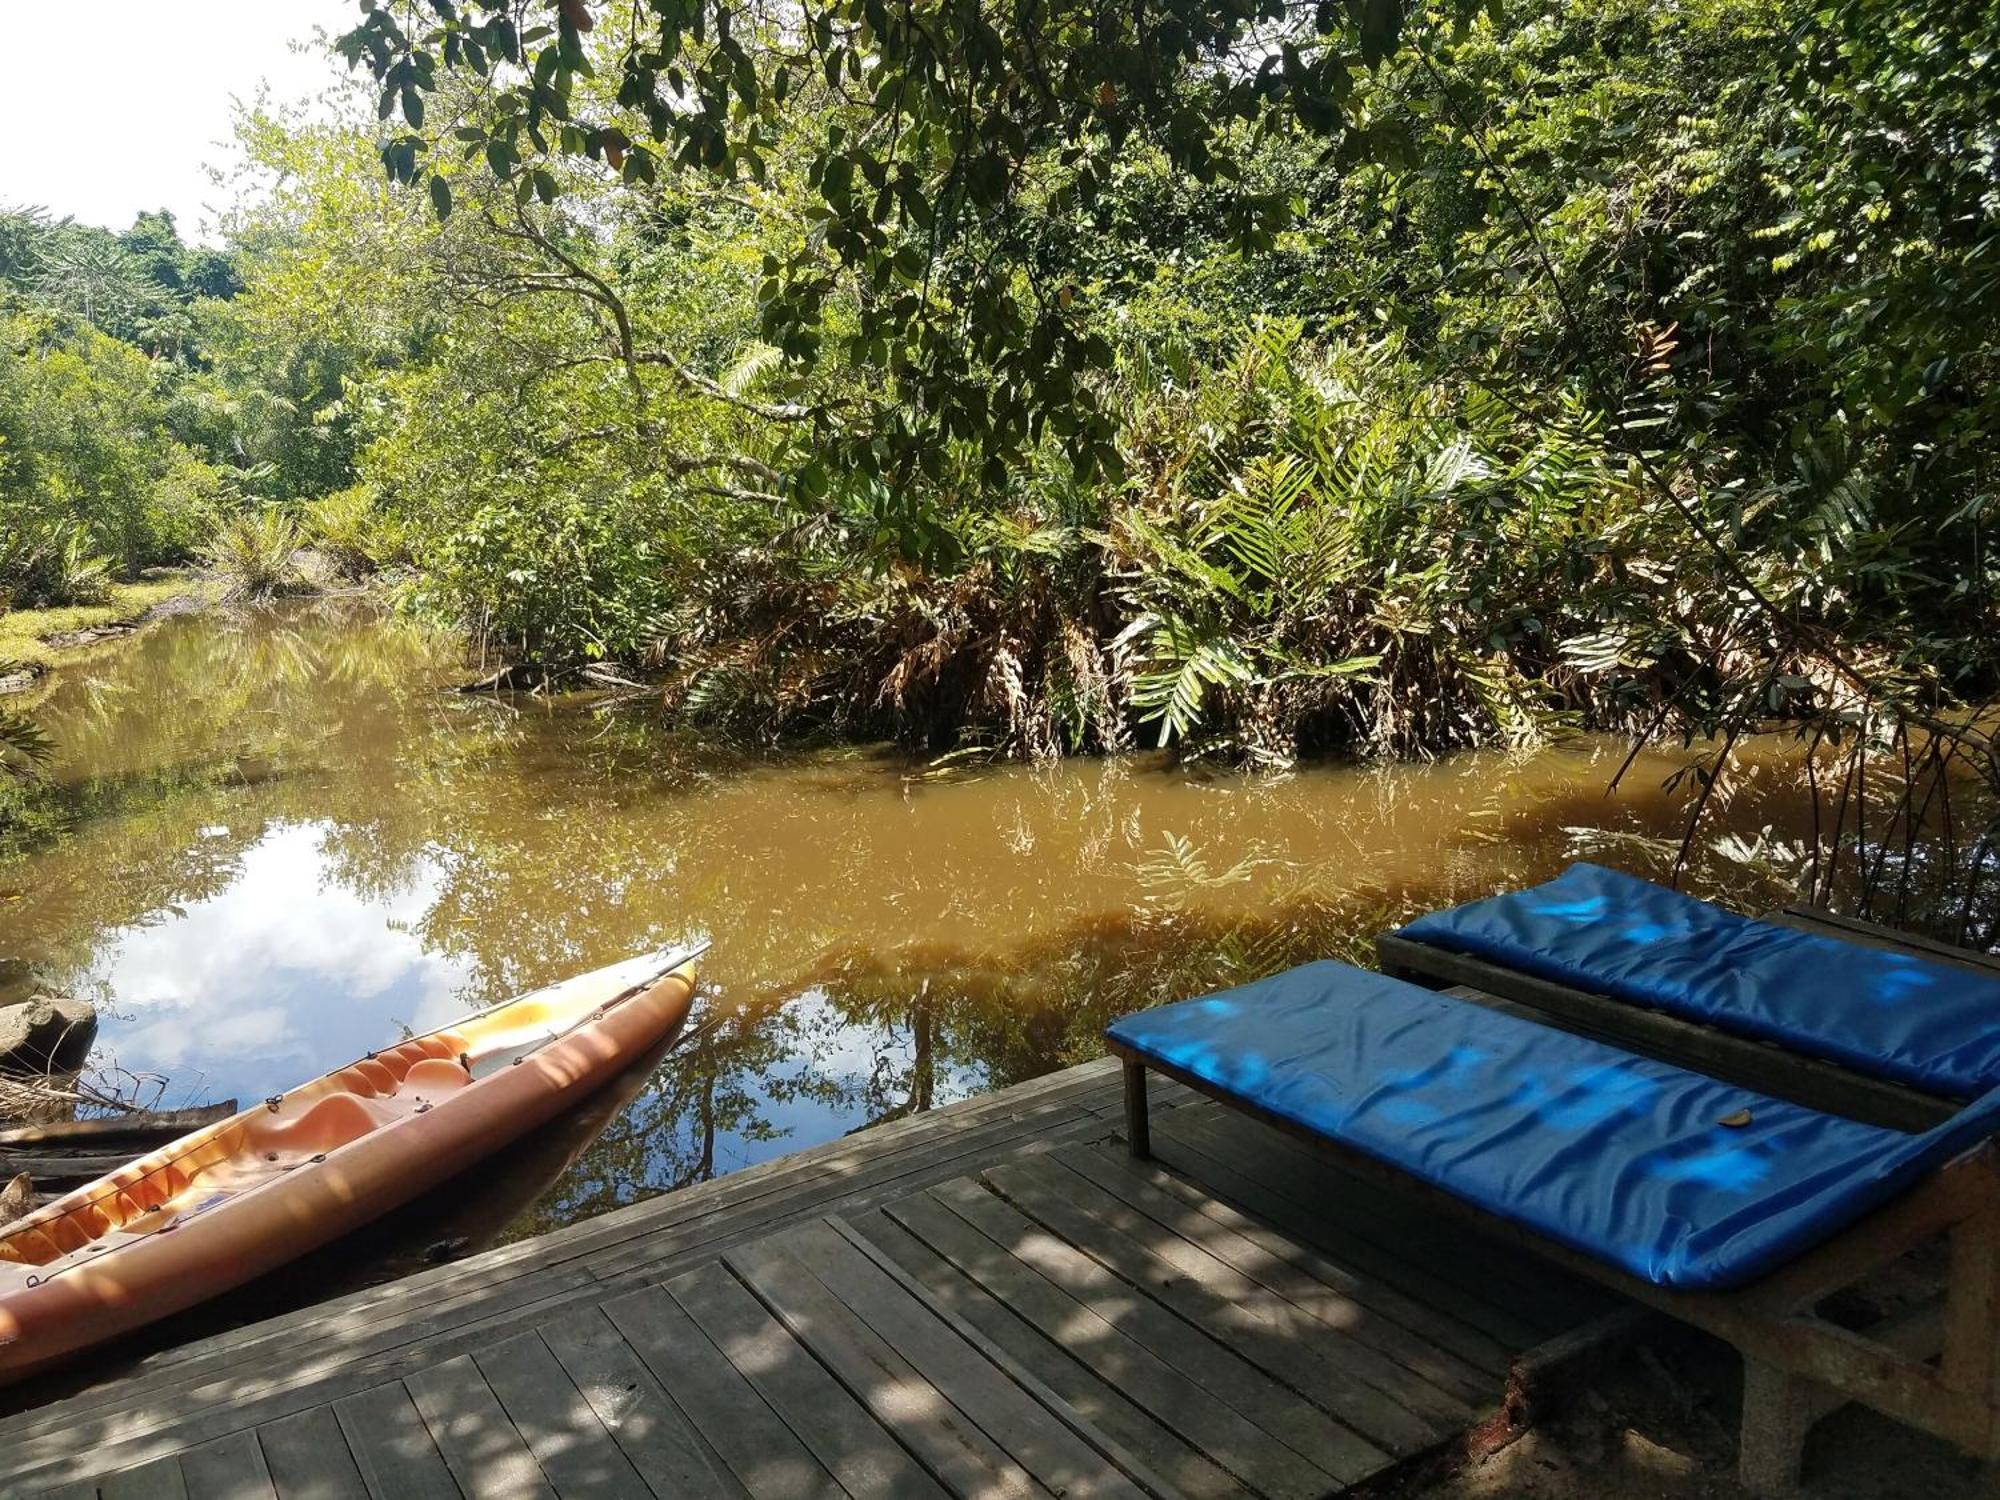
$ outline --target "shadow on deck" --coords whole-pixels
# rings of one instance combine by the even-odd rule
[[[0,1421],[0,1493],[114,1497],[587,1496],[1324,1496],[1475,1445],[1502,1424],[1510,1368],[1613,1309],[1606,1294],[1341,1174],[1287,1139],[1175,1088],[1155,1092],[1154,1162],[1130,1162],[1118,1138],[1119,1074],[1106,1060],[889,1126],[363,1293],[154,1355],[119,1378]]]

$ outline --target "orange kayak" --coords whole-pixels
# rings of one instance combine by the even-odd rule
[[[232,1290],[398,1207],[563,1112],[684,1024],[693,995],[692,953],[649,955],[593,971],[396,1045],[185,1137],[0,1229],[0,1383]]]

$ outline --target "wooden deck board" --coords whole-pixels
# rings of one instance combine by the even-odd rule
[[[775,1160],[678,1192],[657,1197],[553,1233],[152,1355],[69,1399],[0,1418],[0,1443],[16,1443],[45,1426],[73,1425],[86,1411],[128,1405],[135,1390],[184,1400],[207,1379],[236,1376],[262,1349],[283,1348],[294,1366],[304,1352],[326,1347],[347,1361],[376,1339],[394,1340],[404,1329],[422,1330],[438,1320],[460,1325],[491,1309],[547,1298],[552,1287],[586,1286],[616,1269],[620,1248],[642,1239],[651,1254],[683,1227],[724,1213],[752,1217],[760,1207],[782,1217],[800,1187],[884,1182],[960,1151],[1002,1151],[1010,1138],[1031,1137],[1054,1116],[1080,1123],[1092,1108],[1116,1108],[1116,1069],[1103,1059],[937,1113],[896,1122],[871,1133],[865,1147],[846,1139]]]
[[[87,1491],[93,1488],[101,1500],[187,1500],[188,1491],[180,1460],[177,1456],[169,1456],[138,1467],[107,1475],[94,1487],[85,1481],[74,1488]]]
[[[1387,1244],[1355,1215],[1326,1214],[1324,1194],[1317,1199],[1279,1172],[1266,1172],[1263,1162],[1247,1158],[1235,1143],[1208,1130],[1176,1120],[1171,1128],[1154,1130],[1154,1153],[1161,1162],[1190,1180],[1202,1182],[1227,1201],[1274,1226],[1278,1232],[1340,1264],[1379,1279],[1472,1328],[1504,1352],[1532,1346],[1543,1336],[1541,1329],[1518,1312],[1481,1277],[1456,1275],[1437,1265],[1433,1256]]]
[[[946,1492],[871,1416],[823,1365],[809,1354],[754,1293],[720,1264],[711,1263],[668,1286],[683,1307],[763,1399],[850,1495],[881,1495],[894,1500],[941,1500]]]
[[[537,1332],[531,1329],[476,1355],[478,1368],[555,1491],[565,1500],[617,1500],[643,1494],[648,1487]]]
[[[1253,1418],[1211,1395],[1197,1379],[1081,1299],[1040,1268],[1013,1255],[1009,1248],[927,1193],[884,1211],[891,1222],[976,1284],[988,1302],[1007,1307],[1030,1324],[1047,1343],[1138,1404],[1195,1451],[1256,1490],[1279,1498],[1315,1496],[1325,1493],[1330,1477],[1259,1427]]]
[[[1392,1399],[1398,1410],[1424,1418],[1429,1428],[1426,1437],[1461,1430],[1475,1413],[1472,1401],[1412,1367],[1429,1353],[1400,1328],[1371,1317],[1359,1302],[1335,1298],[1330,1306],[1315,1299],[1316,1289],[1295,1273],[1287,1279],[1276,1267],[1252,1260],[1261,1277],[1244,1268],[1232,1252],[1242,1248],[1224,1241],[1190,1208],[1176,1215],[1177,1200],[1156,1192],[1149,1199],[1129,1175],[1100,1169],[1096,1176],[1074,1170],[1066,1158],[1038,1179],[1155,1260],[1188,1278],[1222,1303],[1230,1326],[1247,1320],[1253,1336],[1314,1352],[1322,1361]],[[1313,1300],[1317,1311],[1301,1304]]]
[[[375,1500],[459,1500],[460,1492],[407,1388],[398,1382],[382,1385],[330,1404],[371,1497]]]
[[[1157,1416],[1040,1331],[1003,1298],[992,1294],[878,1209],[858,1221],[855,1226],[871,1246],[923,1286],[935,1305],[960,1319],[1005,1360],[1045,1386],[1075,1412],[1173,1488],[1195,1500],[1228,1500],[1243,1493],[1242,1482],[1204,1455]]]
[[[955,1495],[988,1494],[1013,1500],[1045,1495],[1032,1477],[942,1393],[934,1388],[888,1343],[839,1304],[802,1263],[776,1244],[755,1247],[736,1264],[783,1321],[869,1410],[876,1421],[910,1447],[931,1474]]]
[[[260,1358],[270,1340],[225,1336],[226,1352],[191,1381],[185,1368],[172,1364],[155,1380],[119,1381],[122,1398],[64,1402],[0,1422],[0,1451],[22,1471],[46,1456],[72,1453],[82,1444],[131,1446],[129,1463],[153,1456],[144,1439],[169,1432],[190,1441],[243,1426],[243,1419],[268,1420],[426,1367],[444,1357],[481,1347],[519,1326],[536,1326],[578,1302],[604,1300],[621,1285],[645,1285],[649,1264],[601,1277],[566,1259],[554,1260],[539,1276],[518,1274],[519,1256],[502,1256],[502,1268],[516,1273],[501,1284],[498,1306],[479,1295],[415,1316],[426,1304],[368,1299],[358,1313],[342,1300],[327,1306],[338,1332],[296,1338],[279,1361]],[[814,1161],[852,1188],[845,1201],[861,1201],[949,1175],[967,1165],[961,1136],[976,1136],[976,1161],[1002,1159],[1013,1150],[1045,1149],[1067,1130],[1088,1131],[1102,1124],[1076,1106],[1079,1096],[1112,1105],[1116,1087],[1109,1070],[1093,1064],[1061,1091],[1032,1086],[1031,1108],[1016,1111],[981,1099],[964,1112],[974,1123],[940,1131],[936,1140],[902,1130],[875,1172],[855,1182],[848,1166],[860,1156],[849,1143],[799,1154],[810,1161],[785,1171],[779,1190],[747,1193],[731,1178],[659,1200],[685,1199],[673,1213],[662,1212],[646,1258],[671,1268],[754,1236],[767,1228],[842,1198],[811,1170]]]
[[[1264,1431],[1271,1443],[1296,1454],[1323,1474],[1323,1486],[1349,1483],[1378,1470],[1387,1454],[1266,1373],[1236,1348],[1218,1342],[1115,1275],[1083,1251],[1054,1234],[978,1184],[960,1180],[934,1190],[931,1195],[1055,1283],[1101,1319],[1195,1379],[1206,1394],[1229,1405]]]
[[[716,1495],[738,1500],[747,1494],[719,1458],[689,1428],[686,1417],[598,1307],[544,1328],[543,1338],[598,1419],[657,1496]]]
[[[1079,1439],[1075,1419],[1028,1394],[928,1305],[928,1297],[917,1295],[824,1221],[791,1231],[771,1242],[807,1268],[854,1323],[905,1360],[916,1377],[985,1434],[995,1447],[1052,1494],[1086,1500],[1144,1500],[1139,1488],[1105,1459],[1102,1447]]]
[[[1483,1366],[1459,1351],[1464,1333],[1403,1294],[1317,1257],[1287,1256],[1278,1237],[1164,1172],[1101,1147],[1062,1151],[1060,1161],[1087,1181],[1291,1305],[1323,1327],[1368,1346],[1455,1400],[1454,1419],[1463,1420],[1469,1408],[1490,1397],[1493,1376],[1505,1372],[1505,1355]],[[1306,1327],[1299,1336],[1313,1338],[1318,1330]]]
[[[1505,1366],[1557,1321],[1553,1304],[1524,1317],[1504,1308],[1561,1300],[1566,1278],[1504,1280],[1406,1225],[1352,1222],[1380,1211],[1328,1198],[1287,1142],[1173,1086],[1155,1090],[1156,1163],[1132,1164],[1117,1143],[1120,1101],[1116,1068],[1101,1062],[750,1169],[562,1232],[151,1357],[67,1400],[0,1418],[0,1493],[148,1493],[186,1473],[189,1492],[344,1500],[357,1496],[719,1496],[726,1500],[965,1495],[1315,1499],[1448,1440],[1499,1401]]]
[[[554,1500],[554,1492],[526,1441],[517,1430],[470,1355],[460,1355],[410,1377],[405,1384],[461,1492],[488,1500]]]
[[[1222,1146],[1231,1160],[1255,1165],[1260,1174],[1302,1197],[1315,1221],[1331,1218],[1325,1207],[1331,1200],[1344,1200],[1354,1211],[1338,1217],[1387,1252],[1441,1266],[1464,1258],[1473,1245],[1480,1262],[1479,1284],[1529,1324],[1533,1340],[1538,1342],[1574,1322],[1579,1298],[1589,1301],[1591,1315],[1606,1309],[1612,1297],[1520,1247],[1448,1222],[1416,1201],[1344,1171],[1302,1142],[1285,1135],[1273,1142],[1274,1132],[1243,1115],[1220,1109],[1199,1114],[1197,1125]]]
[[[606,1304],[605,1313],[646,1364],[743,1489],[754,1497],[811,1497],[815,1500],[839,1500],[841,1487],[729,1360],[703,1333],[668,1289],[655,1288],[626,1295]]]
[[[258,1433],[263,1455],[279,1500],[367,1500],[367,1487],[331,1406],[320,1406],[264,1426]]]
[[[1073,1192],[1044,1174],[1003,1166],[984,1175],[984,1181],[1025,1213],[1219,1343],[1224,1344],[1385,1453],[1405,1454],[1429,1448],[1465,1424],[1440,1425],[1405,1400],[1377,1388],[1357,1366],[1373,1351],[1335,1348],[1337,1337],[1300,1339],[1298,1326],[1284,1326],[1276,1312],[1275,1299],[1257,1296],[1231,1268],[1189,1245],[1192,1255],[1180,1257],[1157,1226],[1131,1234],[1125,1215],[1100,1211],[1096,1200],[1079,1204]]]
[[[201,1500],[276,1500],[276,1492],[256,1431],[243,1431],[204,1443],[180,1455],[180,1466],[188,1494]]]

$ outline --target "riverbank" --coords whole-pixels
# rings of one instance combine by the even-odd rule
[[[189,572],[178,571],[134,582],[112,584],[103,603],[0,612],[0,694],[24,693],[40,684],[65,662],[80,659],[107,641],[127,638],[158,620],[207,606],[219,595],[219,585],[212,579]]]

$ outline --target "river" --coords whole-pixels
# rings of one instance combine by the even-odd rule
[[[1678,845],[1684,802],[1662,785],[1679,761],[1649,753],[1609,792],[1624,747],[1588,738],[1527,754],[1479,753],[1416,766],[1318,765],[1280,776],[1181,771],[1158,756],[1026,767],[932,767],[874,747],[758,756],[671,732],[646,698],[501,698],[450,691],[469,672],[455,645],[366,606],[325,602],[169,619],[120,651],[71,669],[35,715],[59,749],[51,772],[74,823],[59,843],[0,868],[0,949],[105,1006],[99,1062],[115,1080],[144,1080],[166,1105],[265,1095],[473,1007],[667,941],[709,937],[701,1003],[715,1023],[677,1051],[511,1231],[529,1233],[1096,1055],[1104,1022],[1128,1009],[1257,976],[1316,956],[1365,956],[1374,933],[1420,910],[1549,876],[1578,856],[1656,874]],[[1797,774],[1775,759],[1752,765],[1704,839],[1693,885],[1740,903],[1774,902],[1810,817]]]

